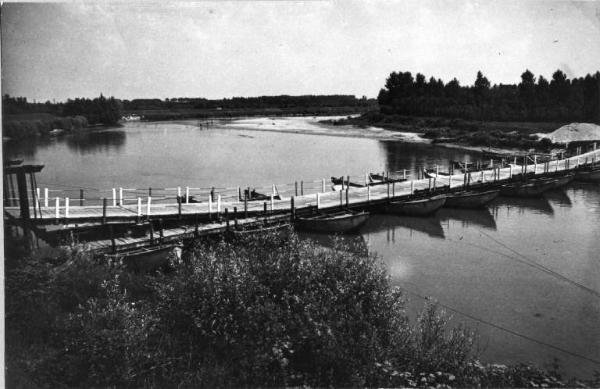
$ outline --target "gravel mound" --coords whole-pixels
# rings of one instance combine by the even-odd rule
[[[549,138],[554,143],[567,143],[577,141],[600,141],[600,126],[592,123],[570,123],[572,124],[565,125],[550,133],[544,134],[536,134],[541,138]]]

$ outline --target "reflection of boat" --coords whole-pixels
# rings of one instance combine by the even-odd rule
[[[431,197],[422,199],[402,201],[392,201],[385,207],[386,211],[391,213],[412,216],[425,216],[433,213],[443,206],[446,201],[446,195],[438,195]]]
[[[579,170],[576,173],[575,179],[579,181],[590,182],[600,182],[600,166],[594,166]]]
[[[296,226],[301,229],[317,232],[332,233],[339,233],[350,232],[359,228],[366,222],[369,216],[368,212],[361,212],[349,210],[343,210],[333,213],[320,213],[313,215],[302,217],[296,217],[295,222]]]
[[[528,210],[538,213],[550,215],[554,215],[554,210],[548,199],[544,196],[526,198],[512,197],[500,197],[494,202],[492,207],[495,215],[499,211],[502,206],[506,206],[507,209],[515,208],[521,211]]]
[[[482,207],[486,204],[493,200],[499,195],[500,191],[498,190],[480,191],[463,191],[455,193],[449,194],[447,196],[445,207],[464,208],[478,208]]]
[[[485,208],[479,209],[465,209],[447,208],[443,208],[435,215],[440,221],[451,220],[459,221],[467,225],[471,224],[494,230],[497,228],[495,220],[489,209]]]
[[[373,186],[374,185],[378,185],[397,182],[403,182],[407,180],[406,178],[390,178],[389,176],[385,176],[381,174],[371,173],[369,175],[369,185]]]
[[[367,234],[372,233],[391,232],[395,234],[397,227],[419,232],[426,234],[434,238],[445,238],[444,231],[440,223],[440,219],[436,216],[427,217],[407,216],[402,216],[379,214],[373,216],[361,232]]]
[[[549,179],[553,180],[554,184],[552,188],[559,188],[564,186],[570,182],[575,178],[575,174],[571,173],[568,173],[563,175],[555,177],[550,177]]]
[[[254,227],[250,228],[245,228],[233,229],[228,232],[232,235],[237,238],[245,237],[258,234],[262,234],[274,232],[285,233],[289,231],[290,223],[278,223],[271,225]]]
[[[559,188],[560,189],[546,191],[543,196],[549,200],[561,206],[566,207],[571,207],[572,205],[571,199],[569,197],[565,192],[564,190]]]

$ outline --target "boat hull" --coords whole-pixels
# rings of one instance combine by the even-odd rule
[[[358,229],[366,222],[369,217],[369,213],[365,212],[361,212],[328,217],[327,215],[321,215],[314,217],[300,217],[296,218],[295,223],[296,227],[303,230],[324,233],[341,233],[350,232]]]
[[[578,171],[576,174],[575,179],[579,181],[588,182],[600,182],[600,168],[596,168],[598,169],[583,171]]]
[[[390,213],[411,216],[425,216],[436,212],[439,208],[443,207],[446,202],[447,197],[444,195],[440,195],[429,198],[417,200],[413,200],[398,202],[392,202],[386,206],[386,211]]]
[[[543,192],[556,187],[556,180],[551,180],[539,181],[534,181],[520,183],[516,183],[504,185],[500,190],[500,195],[504,196],[515,197],[537,197],[541,196]]]
[[[497,198],[500,193],[500,190],[489,190],[491,191],[479,192],[473,192],[471,191],[461,192],[449,195],[446,200],[445,207],[454,208],[480,208],[484,206],[488,203]]]

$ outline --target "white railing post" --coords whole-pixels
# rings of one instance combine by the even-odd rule
[[[113,207],[116,207],[117,203],[116,193],[116,189],[114,188],[112,188],[112,195],[113,203]]]
[[[151,202],[152,198],[149,196],[147,199],[147,207],[146,211],[147,217],[150,217],[151,213]]]
[[[367,200],[370,201],[371,199],[371,186],[367,186]]]
[[[274,196],[275,195],[271,194],[270,199],[271,212],[273,212],[274,208]]]
[[[38,207],[38,203],[41,197],[41,190],[40,188],[36,188],[36,198],[34,200],[34,208],[37,207]]]
[[[403,169],[403,179],[406,180],[406,169]]]
[[[119,205],[123,206],[123,189],[121,186],[119,189]]]
[[[414,192],[414,180],[411,180],[411,190],[410,188],[411,196]]]
[[[343,206],[343,199],[344,191],[342,190],[340,190],[340,206]]]
[[[189,191],[190,191],[189,187],[186,187],[185,202],[187,204],[189,204]]]
[[[60,217],[60,201],[59,197],[56,197],[55,202],[55,215],[56,219],[59,219]]]
[[[221,195],[218,195],[217,200],[217,213],[220,214],[221,212]]]
[[[179,185],[177,188],[177,196],[180,200],[181,198],[181,188]]]
[[[69,199],[67,196],[65,199],[65,218],[68,218],[69,216]]]
[[[208,212],[209,216],[211,215],[212,211],[212,197],[210,193],[208,196]]]
[[[481,182],[484,183],[485,181],[484,175],[484,171],[482,169],[481,174]]]
[[[368,173],[365,173],[365,185],[367,186],[369,184]]]
[[[137,206],[137,216],[140,217],[141,217],[142,213],[142,201],[141,197],[138,197]]]
[[[316,195],[317,197],[317,209],[320,209],[320,195],[321,195],[318,191]]]
[[[48,188],[45,188],[44,191],[44,206],[47,207],[49,206],[49,199],[48,195],[49,193]]]
[[[322,193],[326,192],[325,191],[325,179],[322,179]]]
[[[451,190],[452,176],[452,175],[447,176],[449,177],[448,181],[448,185]]]
[[[512,178],[512,166],[513,165],[509,164],[509,178]]]

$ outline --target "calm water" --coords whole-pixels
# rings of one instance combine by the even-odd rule
[[[529,200],[499,198],[486,209],[475,211],[441,210],[435,217],[417,218],[374,215],[357,236],[385,262],[395,284],[405,289],[410,297],[409,311],[416,312],[423,306],[422,296],[430,296],[449,308],[454,323],[464,322],[478,330],[483,360],[504,363],[526,360],[543,366],[558,358],[565,374],[588,377],[600,366],[586,359],[600,361],[600,185],[574,184],[563,190],[551,192],[541,199]],[[7,156],[47,165],[38,178],[38,186],[54,189],[107,189],[120,186],[132,188],[191,186],[196,187],[268,186],[273,183],[280,186],[302,180],[308,181],[349,174],[359,181],[366,171],[403,170],[414,174],[420,166],[439,164],[446,167],[449,159],[474,159],[478,157],[461,151],[398,141],[380,131],[368,129],[370,138],[322,135],[326,130],[313,124],[313,119],[293,118],[222,124],[200,130],[197,122],[128,123],[122,128],[35,142],[3,144]]]

